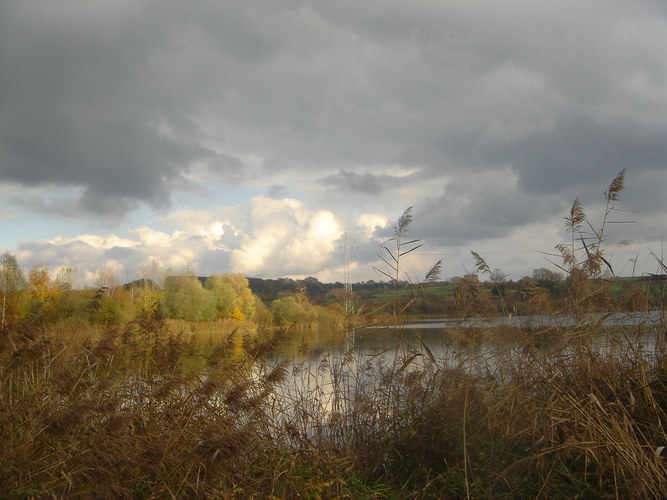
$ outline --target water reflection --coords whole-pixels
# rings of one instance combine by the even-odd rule
[[[566,316],[532,316],[528,317],[449,319],[410,321],[401,328],[376,327],[357,330],[351,343],[352,337],[334,329],[297,331],[268,361],[263,370],[269,370],[278,363],[287,363],[289,376],[276,389],[274,404],[275,414],[287,426],[302,429],[307,437],[316,434],[342,432],[341,415],[354,414],[352,408],[363,403],[365,398],[377,405],[387,393],[387,399],[401,387],[396,384],[397,377],[421,377],[425,380],[434,380],[435,376],[471,375],[481,380],[511,385],[512,375],[507,366],[528,366],[539,372],[541,364],[552,366],[565,362],[583,349],[602,357],[611,356],[629,360],[639,357],[650,362],[657,359],[666,339],[662,320],[663,311],[648,313],[604,314],[581,318]],[[384,406],[380,404],[376,412],[391,411],[391,405]],[[580,329],[570,328],[576,324],[583,325]]]
[[[555,326],[564,328],[586,323],[609,327],[616,326],[631,326],[641,324],[658,325],[665,316],[665,311],[643,311],[641,312],[626,312],[622,313],[604,312],[593,314],[583,314],[578,316],[562,314],[515,316],[458,318],[444,319],[410,320],[404,325],[404,329],[443,329],[455,326],[469,327],[488,328],[504,325],[521,328],[541,328]]]
[[[652,332],[664,324],[665,311],[627,313],[601,313],[576,317],[569,315],[549,315],[411,320],[397,328],[385,326],[372,326],[358,329],[352,334],[330,329],[313,329],[298,331],[274,355],[281,360],[289,359],[298,364],[306,360],[319,362],[325,356],[339,357],[348,351],[353,350],[372,357],[384,356],[392,351],[415,352],[444,361],[464,351],[477,355],[497,354],[499,349],[503,351],[528,341],[546,347],[559,347],[558,340],[571,340],[566,337],[559,339],[557,333],[571,333],[572,327],[580,324],[583,332],[598,331],[600,340],[604,340],[609,334],[622,330],[621,334],[634,333],[636,345],[647,341],[654,344]],[[524,335],[519,332],[531,332]]]

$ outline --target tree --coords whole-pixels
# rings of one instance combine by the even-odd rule
[[[562,289],[564,285],[564,278],[562,274],[557,272],[552,271],[546,268],[533,269],[532,278],[536,284],[548,290],[551,295],[558,296],[562,293]]]
[[[225,273],[222,277],[223,281],[229,284],[232,288],[236,296],[235,306],[236,306],[245,319],[251,320],[254,319],[256,307],[255,306],[255,297],[250,289],[248,280],[242,273]]]
[[[165,279],[163,289],[163,301],[166,315],[171,318],[182,319],[192,321],[203,321],[215,319],[216,302],[214,294],[209,290],[203,288],[200,280],[195,275],[184,275],[182,276],[170,276]]]
[[[540,268],[538,269],[534,269],[532,273],[532,278],[536,281],[550,281],[552,282],[563,281],[563,274],[552,271],[546,268]]]
[[[78,271],[76,267],[66,267],[62,268],[57,272],[55,280],[55,285],[58,289],[63,290],[72,290],[76,282]]]
[[[0,262],[0,286],[2,289],[2,314],[1,323],[3,329],[7,322],[15,320],[18,316],[19,308],[19,292],[25,288],[26,284],[24,274],[17,261],[14,255],[6,251],[2,256]]]
[[[495,284],[501,284],[506,282],[507,280],[507,276],[509,276],[500,269],[496,268],[495,268],[490,272],[489,277],[490,281]]]
[[[479,278],[478,274],[474,273],[467,273],[463,276],[463,280],[467,281],[469,283],[479,283]]]
[[[40,265],[34,265],[29,274],[29,280],[30,296],[32,300],[41,303],[48,303],[55,299],[63,291],[58,286],[56,281],[51,280],[49,270],[46,266]]]
[[[130,293],[125,287],[117,287],[112,295],[110,288],[101,288],[97,290],[89,301],[86,310],[88,314],[88,320],[93,323],[109,325],[128,322],[132,316],[134,309]]]
[[[344,306],[346,303],[355,305],[359,300],[359,299],[362,294],[367,297],[372,296],[373,292],[368,290],[363,290],[358,293],[344,288],[334,288],[327,293],[325,297],[328,298],[332,298],[345,310]]]
[[[206,279],[204,284],[204,288],[212,293],[215,299],[216,314],[218,318],[232,318],[236,309],[240,312],[236,305],[238,298],[231,283],[222,276],[217,274],[213,274]]]
[[[117,272],[112,267],[107,266],[103,268],[96,271],[94,277],[94,283],[97,288],[108,288],[111,294],[120,283],[119,278]]]
[[[273,301],[271,305],[271,310],[273,314],[274,323],[279,326],[285,326],[290,324],[304,322],[309,319],[308,314],[303,304],[299,303],[294,296],[286,296]]]
[[[152,261],[149,263],[138,266],[137,273],[140,278],[136,283],[139,292],[133,296],[135,304],[145,312],[155,309],[158,306],[160,297],[159,290],[159,284],[162,280],[163,272],[159,263]]]
[[[269,328],[273,323],[273,315],[271,309],[264,304],[261,300],[256,300],[256,304],[255,321],[260,329],[261,330]]]

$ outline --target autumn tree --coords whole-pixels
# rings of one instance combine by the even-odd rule
[[[237,306],[237,302],[238,298],[232,284],[224,277],[217,274],[213,274],[205,280],[204,288],[212,293],[215,298],[216,316],[219,318],[232,318],[236,310],[240,311]]]
[[[159,263],[152,261],[149,263],[138,266],[137,273],[140,278],[136,287],[136,294],[132,297],[137,306],[145,311],[153,310],[158,306],[160,298],[159,284],[162,280],[163,271]]]
[[[163,302],[165,313],[168,317],[193,321],[203,321],[215,319],[216,304],[214,295],[210,290],[204,289],[199,279],[193,275],[183,275],[181,276],[168,276],[164,281],[164,285],[162,291]]]
[[[3,328],[8,322],[13,321],[19,316],[19,295],[26,285],[24,274],[14,255],[6,251],[0,259],[0,286],[2,290],[2,303],[1,324]]]
[[[40,265],[34,265],[30,271],[28,280],[29,288],[29,293],[31,300],[35,303],[47,304],[51,302],[59,296],[62,292],[57,282],[51,279],[49,270],[46,266]]]
[[[286,296],[274,300],[271,304],[271,311],[273,315],[274,323],[279,326],[286,326],[295,323],[305,322],[308,318],[308,314],[303,304],[297,301],[297,299],[293,296]]]
[[[47,294],[49,297],[47,311],[51,321],[76,317],[83,312],[90,297],[90,291],[79,290],[75,290],[78,271],[76,267],[64,267],[57,270],[54,277],[49,281]]]
[[[230,285],[236,296],[235,306],[242,315],[241,319],[252,320],[254,319],[256,309],[255,302],[255,297],[250,289],[248,280],[242,273],[225,273],[222,277],[224,281]]]

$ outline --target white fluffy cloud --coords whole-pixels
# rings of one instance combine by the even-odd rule
[[[312,211],[294,199],[275,200],[264,196],[251,200],[251,230],[243,239],[243,243],[232,252],[232,266],[250,275],[266,274],[270,276],[291,275],[315,275],[329,266],[331,258],[335,251],[335,242],[342,234],[342,227],[332,212],[324,210]]]
[[[92,276],[95,270],[107,267],[134,276],[139,266],[153,261],[168,269],[178,271],[187,269],[205,275],[215,272],[239,271],[251,276],[294,276],[317,275],[332,265],[338,265],[340,239],[344,230],[332,211],[309,209],[299,201],[292,199],[275,200],[265,196],[252,198],[245,206],[227,210],[185,210],[169,214],[165,219],[176,228],[169,233],[152,229],[146,226],[130,229],[131,237],[122,238],[115,235],[102,236],[86,234],[70,238],[59,237],[49,240],[21,243],[18,258],[29,266],[44,263],[55,267],[61,263],[82,267],[88,271],[87,277]],[[234,215],[241,213],[243,217],[234,220]]]

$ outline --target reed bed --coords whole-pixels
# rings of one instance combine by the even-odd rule
[[[236,498],[358,497],[367,498],[502,498],[571,497],[664,498],[667,494],[665,415],[667,407],[667,364],[664,357],[665,323],[608,328],[574,324],[559,332],[515,332],[502,342],[503,331],[492,329],[469,338],[452,336],[445,351],[435,352],[419,342],[408,343],[398,330],[396,348],[377,354],[356,349],[304,363],[280,360],[274,353],[290,333],[254,335],[233,332],[205,345],[169,331],[159,315],[147,315],[121,328],[118,324],[85,333],[85,327],[52,331],[42,326],[38,310],[22,322],[3,329],[0,339],[0,440],[5,446],[0,462],[1,497]]]

